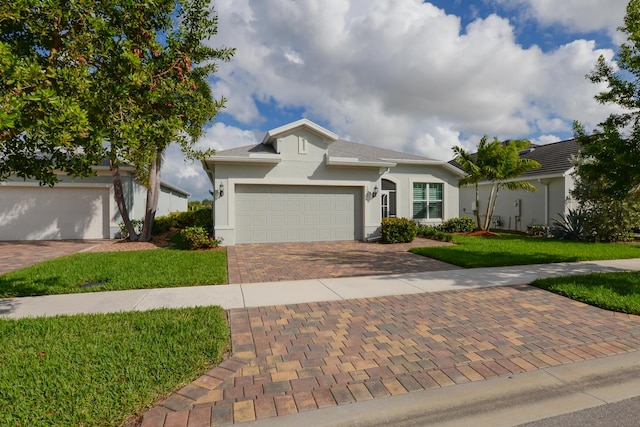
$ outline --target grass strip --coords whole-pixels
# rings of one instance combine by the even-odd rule
[[[206,251],[183,251],[168,249],[156,250],[92,253],[80,253],[66,256],[47,261],[0,276],[0,297],[9,297],[121,290],[206,285],[227,284],[227,265],[226,250]]]
[[[455,235],[453,239],[455,245],[449,246],[439,246],[409,249],[411,252],[467,268],[535,264],[597,260],[640,258],[640,244],[621,244],[599,243],[575,242],[505,233],[501,233],[499,237],[471,236]]]
[[[229,347],[229,332],[223,309],[217,307],[203,307],[188,309],[166,309],[143,312],[66,316],[14,320],[0,319],[0,425],[43,426],[117,426],[130,416],[139,413],[159,398],[194,379],[219,362]]]
[[[608,310],[631,314],[640,315],[640,272],[621,272],[619,273],[593,273],[588,275],[541,279],[534,281],[532,285],[566,297]]]

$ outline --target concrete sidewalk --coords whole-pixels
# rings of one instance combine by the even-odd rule
[[[539,278],[586,274],[594,272],[608,272],[640,270],[640,259],[598,261],[450,270],[446,271],[322,279],[276,282],[120,291],[100,292],[0,299],[0,315],[12,318],[64,315],[84,313],[103,313],[136,310],[140,311],[163,307],[174,308],[214,305],[219,305],[225,309],[279,305],[378,297],[508,285],[525,284]]]

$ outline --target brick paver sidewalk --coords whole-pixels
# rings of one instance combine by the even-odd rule
[[[640,317],[617,314],[585,305],[526,285],[342,301],[232,310],[230,314],[233,350],[231,358],[172,395],[145,415],[142,426],[215,426],[271,417],[475,381],[610,355],[640,350]]]
[[[432,240],[417,238],[413,242],[404,244],[386,244],[355,241],[262,244],[246,244],[227,247],[229,283],[250,283],[342,277],[350,277],[368,275],[397,274],[446,270],[460,268],[443,262],[407,252],[411,247],[441,246],[451,244]]]

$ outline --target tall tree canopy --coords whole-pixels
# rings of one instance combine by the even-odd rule
[[[39,179],[41,183],[53,185],[56,181],[56,169],[75,175],[91,174],[91,166],[108,159],[111,167],[117,204],[132,239],[138,238],[130,222],[119,172],[120,165],[135,165],[138,180],[149,189],[143,238],[149,239],[159,191],[162,153],[170,142],[177,142],[190,157],[206,154],[195,151],[192,146],[202,132],[202,128],[224,106],[224,99],[213,100],[206,78],[216,71],[216,62],[229,60],[233,55],[234,49],[208,47],[205,43],[217,30],[217,17],[206,0],[17,0],[0,4],[0,69],[2,73],[0,91],[0,181],[11,175]]]
[[[514,190],[535,191],[535,187],[526,181],[514,180],[526,172],[540,167],[539,163],[533,160],[520,157],[520,152],[530,146],[530,142],[526,140],[511,140],[503,143],[495,138],[491,142],[485,135],[478,144],[477,152],[473,154],[458,146],[453,147],[456,161],[467,175],[459,182],[459,186],[470,185],[475,187],[477,227],[482,230],[488,230],[491,225],[499,192],[503,188]],[[491,186],[486,206],[485,217],[483,222],[480,213],[480,198],[479,185],[483,182],[488,182]]]
[[[640,0],[631,0],[627,7],[623,25],[618,29],[627,36],[627,41],[621,45],[614,64],[609,63],[600,55],[593,71],[586,76],[594,83],[606,83],[608,88],[594,98],[601,104],[612,104],[620,107],[621,112],[612,114],[598,126],[593,135],[588,135],[582,125],[576,121],[574,125],[574,134],[583,148],[581,155],[586,161],[580,162],[577,168],[578,175],[584,180],[596,182],[603,192],[620,200],[625,199],[632,191],[639,191],[640,183]]]

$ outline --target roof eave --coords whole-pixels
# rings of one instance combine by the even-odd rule
[[[385,161],[362,161],[355,158],[333,157],[326,157],[326,166],[337,166],[360,167],[385,167],[385,168],[397,166],[397,163]]]

